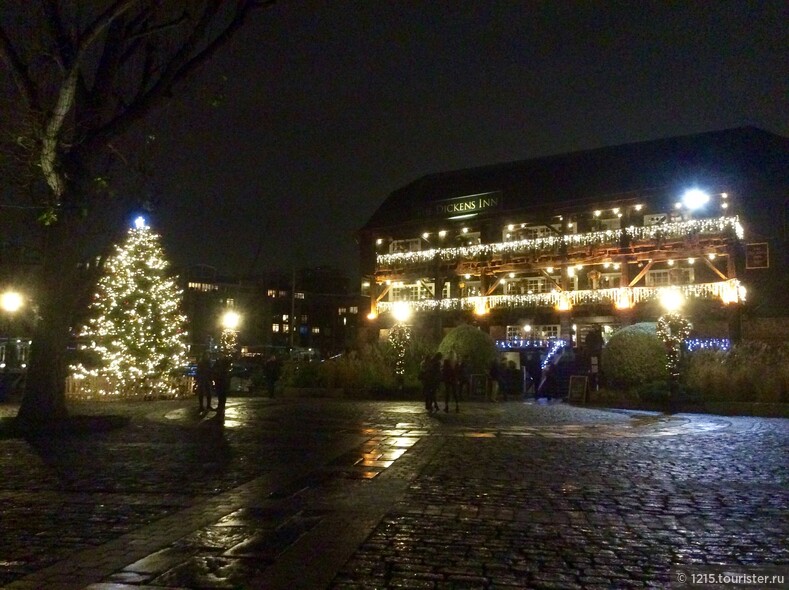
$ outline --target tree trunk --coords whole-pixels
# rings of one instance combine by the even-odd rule
[[[83,287],[79,271],[79,233],[74,226],[74,220],[63,218],[45,229],[42,271],[35,299],[40,314],[34,330],[24,395],[17,418],[29,429],[43,429],[66,418],[67,414],[65,399],[66,353],[76,309],[76,305]]]

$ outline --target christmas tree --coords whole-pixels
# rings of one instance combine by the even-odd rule
[[[166,276],[168,264],[157,235],[145,223],[144,219],[138,218],[126,239],[107,260],[90,309],[89,320],[80,335],[86,343],[85,349],[99,359],[98,367],[90,371],[81,365],[75,368],[75,377],[93,376],[99,395],[146,396],[171,396],[177,394],[177,378],[173,371],[186,364],[186,320],[180,311],[182,294],[171,277]]]

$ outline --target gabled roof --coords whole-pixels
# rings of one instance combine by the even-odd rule
[[[367,230],[395,225],[414,220],[415,212],[434,202],[475,194],[498,191],[504,195],[504,211],[541,205],[563,205],[578,200],[611,199],[623,194],[674,187],[678,189],[697,183],[758,177],[765,180],[789,183],[789,139],[754,127],[731,129],[622,145],[427,175],[391,193],[363,228]]]

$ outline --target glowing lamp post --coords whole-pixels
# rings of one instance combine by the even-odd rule
[[[22,295],[14,291],[7,291],[0,295],[0,307],[7,314],[11,315],[17,312],[23,305],[24,301]]]
[[[661,303],[666,311],[657,321],[657,334],[666,347],[667,359],[667,368],[669,383],[668,412],[672,412],[678,388],[680,373],[679,365],[681,354],[682,343],[687,337],[692,329],[692,323],[682,316],[679,312],[684,303],[684,298],[679,290],[673,289],[665,291],[661,298]]]
[[[24,303],[22,295],[17,292],[9,290],[0,295],[0,306],[6,318],[6,343],[2,350],[3,354],[0,357],[0,369],[4,370],[0,378],[0,399],[2,399],[9,385],[7,374],[10,368],[9,365],[10,361],[9,356],[11,345],[11,319],[15,313],[21,309]]]
[[[241,316],[236,312],[232,310],[228,310],[222,315],[221,322],[222,329],[221,340],[221,349],[226,354],[234,354],[237,347],[238,335],[238,331],[241,321]]]

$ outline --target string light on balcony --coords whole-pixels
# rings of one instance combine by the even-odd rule
[[[745,300],[746,290],[736,278],[725,281],[710,283],[703,283],[666,287],[636,287],[570,291],[561,291],[555,290],[545,293],[480,296],[462,298],[430,299],[407,302],[412,312],[464,310],[476,311],[482,309],[484,314],[490,310],[501,308],[557,307],[568,304],[572,306],[595,304],[605,304],[616,305],[623,297],[623,289],[627,290],[629,300],[632,306],[645,302],[659,300],[666,291],[679,292],[684,298],[717,299],[723,302],[740,302]],[[387,302],[383,301],[378,303],[379,313],[391,311],[396,302]]]
[[[689,220],[644,227],[631,226],[616,230],[609,230],[518,240],[489,244],[444,248],[435,248],[414,252],[383,254],[376,256],[379,269],[428,263],[433,261],[450,262],[462,260],[473,261],[499,256],[514,255],[533,255],[558,253],[564,247],[580,247],[614,245],[618,246],[625,238],[635,245],[639,242],[660,239],[669,239],[684,238],[690,235],[718,235],[733,232],[740,240],[744,236],[742,226],[737,217],[719,217],[721,218]],[[423,237],[427,237],[430,233],[424,233]]]

